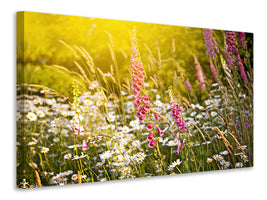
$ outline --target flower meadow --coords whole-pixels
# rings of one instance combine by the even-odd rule
[[[165,25],[153,25],[158,27],[156,37],[164,38],[150,45],[144,44],[145,38],[141,31],[152,34],[155,29],[148,24],[129,22],[121,22],[125,27],[121,37],[115,37],[107,25],[103,30],[96,30],[101,25],[100,21],[87,22],[84,18],[68,17],[84,25],[88,23],[89,31],[84,37],[94,38],[98,48],[94,48],[95,43],[90,44],[87,48],[83,47],[83,39],[78,40],[76,34],[73,39],[64,38],[64,32],[59,27],[54,27],[55,31],[56,43],[52,43],[60,49],[66,49],[67,54],[44,47],[48,42],[36,42],[34,36],[25,36],[23,58],[20,57],[20,42],[18,37],[17,96],[17,144],[17,187],[24,188],[75,184],[158,176],[241,168],[253,166],[253,39],[252,33],[195,28],[168,26],[174,31],[169,34],[162,34],[160,27]],[[33,40],[39,48],[32,53],[28,40]],[[46,19],[50,17],[67,18],[67,16],[52,16],[43,14]],[[103,33],[108,40],[97,40]],[[108,22],[115,31],[120,27]],[[67,33],[70,29],[64,23],[64,27]],[[176,36],[180,42],[180,46],[175,42]],[[41,53],[45,48],[49,54]],[[38,14],[40,22],[44,19]],[[34,13],[27,13],[33,18]],[[66,65],[57,64],[64,61]],[[105,60],[101,68],[101,61]],[[98,31],[99,35],[93,33]]]

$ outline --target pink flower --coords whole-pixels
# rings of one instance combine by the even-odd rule
[[[175,153],[178,155],[180,150],[179,145]]]
[[[84,151],[88,149],[88,146],[86,142],[84,141],[83,140],[82,147],[82,151]]]
[[[173,96],[172,91],[173,90],[169,89],[169,95],[171,106],[173,118],[174,118],[177,125],[180,129],[180,132],[181,134],[183,130],[186,130],[186,124],[180,116],[181,112],[182,109],[181,109],[180,105],[176,105],[176,104],[173,99]]]
[[[239,40],[241,45],[245,48],[246,45],[245,40],[245,33],[243,32],[238,32]]]
[[[153,132],[152,132],[148,135],[147,139],[150,143],[153,139]]]
[[[145,119],[145,114],[144,116],[140,116],[139,119],[140,123],[141,122]]]
[[[182,145],[181,144],[180,140],[176,138],[175,141],[178,147]]]
[[[78,130],[74,130],[74,133],[73,133],[75,137],[77,137],[79,133],[79,131]]]
[[[181,146],[181,148],[184,148],[185,142],[185,140],[183,140]]]
[[[147,112],[150,108],[150,104],[148,103],[147,102],[144,108]]]
[[[154,113],[154,116],[156,120],[159,120],[160,118],[157,113]]]
[[[146,112],[144,108],[140,111],[141,116],[145,116],[144,117],[146,116]]]
[[[199,63],[196,57],[194,57],[195,63],[195,67],[197,71],[196,73],[196,77],[200,85],[201,92],[204,90],[205,86],[205,77],[206,79],[204,72],[203,72]]]
[[[161,130],[159,126],[157,126],[157,129],[160,136],[164,135],[163,134],[163,131]]]
[[[148,124],[146,128],[147,128],[147,131],[151,131],[153,127],[153,123],[152,122]]]
[[[192,87],[188,81],[187,79],[184,83],[185,87],[186,85],[187,90],[191,90],[192,88]]]
[[[134,92],[134,94],[133,98],[136,99],[140,96],[140,92],[136,92],[138,91]]]
[[[80,130],[80,135],[84,135],[85,133],[85,131],[83,127],[80,127],[79,132]]]
[[[155,143],[155,139],[152,139],[149,143],[149,147],[152,148],[154,147]]]
[[[146,116],[146,112],[144,108],[141,106],[140,106],[138,111],[136,113],[138,117],[140,122],[144,120]]]
[[[149,99],[148,95],[145,95],[143,99],[143,100],[145,103],[149,103]]]
[[[246,85],[248,82],[246,73],[245,73],[243,64],[239,55],[238,54],[237,59],[239,65],[240,75],[244,84]]]
[[[206,48],[206,53],[209,57],[214,58],[216,57],[216,52],[213,50],[219,51],[217,47],[217,44],[214,38],[213,37],[213,31],[210,29],[203,29],[204,36]]]
[[[214,78],[217,83],[219,82],[219,80],[217,74],[217,73],[211,59],[210,60],[210,68]]]

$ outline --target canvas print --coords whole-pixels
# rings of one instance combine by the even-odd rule
[[[32,188],[108,181],[171,175],[177,175],[177,180],[182,174],[189,173],[252,167],[253,161],[253,34],[240,31],[188,27],[95,18],[28,12],[17,12],[17,82],[16,91],[17,95],[16,134],[16,183],[18,188]]]

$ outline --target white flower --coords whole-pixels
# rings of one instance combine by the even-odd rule
[[[46,115],[45,114],[43,111],[39,110],[38,109],[37,114],[38,116],[42,118]]]
[[[207,163],[210,163],[214,160],[212,158],[207,158]]]
[[[121,94],[124,96],[128,94],[128,93],[122,90],[121,89]]]
[[[221,155],[215,154],[217,155],[213,155],[213,159],[217,161],[219,161],[223,160],[223,157]]]
[[[241,154],[241,158],[242,158],[244,162],[248,162],[249,160],[248,161],[248,156],[244,155],[245,154]]]
[[[144,83],[145,88],[146,87],[150,87],[149,83],[145,82]]]
[[[26,117],[31,121],[35,121],[37,118],[37,117],[33,112],[29,112]]]
[[[220,163],[224,169],[226,169],[230,166],[230,162],[229,161],[221,160]]]
[[[115,132],[115,137],[121,138],[125,135],[121,132],[117,132],[116,134]]]
[[[201,110],[205,109],[204,108],[203,106],[199,105],[198,104],[198,108]]]
[[[55,142],[59,142],[61,140],[57,137],[52,140]]]
[[[84,104],[88,106],[93,105],[93,102],[91,100],[87,99],[86,99],[82,102],[84,102]]]
[[[214,117],[218,114],[216,112],[212,111],[211,114],[212,117]]]
[[[194,127],[195,123],[193,120],[191,120],[186,123],[187,125],[187,127]]]
[[[115,120],[115,115],[111,114],[109,114],[107,118],[109,122],[114,122]]]
[[[242,168],[243,167],[243,163],[239,162],[238,161],[235,165],[236,168]]]
[[[230,153],[226,150],[222,152],[219,153],[222,155],[228,155]]]
[[[58,127],[60,124],[60,120],[58,119],[56,119],[52,121],[51,124],[52,127]]]
[[[64,155],[64,159],[69,159],[73,156],[71,155],[73,154],[69,153]]]
[[[245,145],[241,146],[237,148],[240,149],[244,150],[248,147]]]
[[[176,146],[177,143],[173,140],[170,140],[167,144],[167,146]]]
[[[49,148],[45,147],[41,147],[41,153],[47,153],[49,150]]]
[[[207,106],[211,104],[211,102],[208,98],[208,100],[205,100],[205,103]]]
[[[73,174],[71,178],[73,181],[76,181],[78,178],[77,174]]]
[[[144,158],[145,160],[146,155],[144,153],[140,152],[140,153],[135,154],[136,161],[139,163],[143,162]]]
[[[183,162],[179,159],[177,159],[177,160],[173,162],[170,166],[171,168],[175,168],[176,166],[181,164]]]
[[[36,98],[33,100],[34,104],[42,104],[42,100],[40,98]]]
[[[22,116],[20,112],[17,112],[16,116],[16,120],[19,120]]]
[[[156,100],[154,103],[156,106],[161,107],[163,105],[161,101],[160,100]]]
[[[33,162],[31,162],[27,164],[31,165],[30,166],[36,169],[37,169],[37,164]]]
[[[104,152],[104,153],[99,155],[101,160],[105,160],[110,158],[112,155],[113,154],[109,151],[108,151]]]
[[[192,117],[194,117],[197,113],[198,112],[194,111],[189,115]]]
[[[97,100],[96,103],[97,106],[100,106],[104,103],[100,100]]]
[[[131,130],[126,126],[125,125],[122,129],[123,134],[124,133],[127,133]]]
[[[51,105],[56,104],[56,100],[54,99],[46,99],[46,103],[49,105]]]
[[[81,159],[87,156],[85,155],[82,151],[80,156],[76,155],[75,154],[72,160],[76,160]]]
[[[98,81],[92,81],[90,87],[89,85],[89,89],[93,89],[99,86],[99,85]]]
[[[75,149],[82,146],[79,144],[75,144],[67,147],[71,149],[73,148]]]
[[[56,133],[58,129],[57,129],[53,127],[47,130],[49,131],[47,132]]]
[[[198,114],[196,117],[197,119],[201,119],[203,117],[202,114]]]
[[[139,148],[140,148],[140,141],[138,140],[134,140],[132,144],[134,147]]]
[[[130,122],[130,126],[135,127],[139,126],[139,120],[134,120]]]

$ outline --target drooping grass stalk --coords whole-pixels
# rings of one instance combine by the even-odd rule
[[[35,170],[35,178],[36,176],[37,185],[38,187],[42,187],[42,186],[39,174],[37,170]]]

